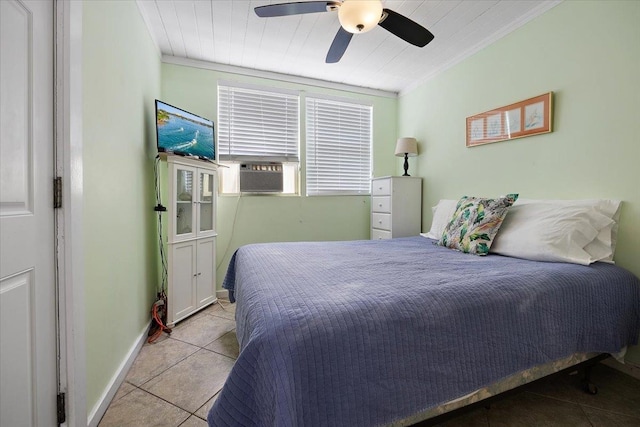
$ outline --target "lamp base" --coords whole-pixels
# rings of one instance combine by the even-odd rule
[[[401,176],[410,176],[408,173],[408,153],[405,153],[404,166],[404,174]]]

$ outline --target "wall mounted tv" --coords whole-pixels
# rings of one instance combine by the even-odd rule
[[[157,145],[159,152],[169,152],[180,155],[189,156],[194,156],[203,159],[215,161],[214,125],[212,121],[196,115],[158,100],[155,101],[156,115]]]

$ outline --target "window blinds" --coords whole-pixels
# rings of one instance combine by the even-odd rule
[[[371,174],[371,137],[372,106],[340,102],[326,99],[306,97],[306,173],[307,195],[354,194],[369,194]]]
[[[298,162],[299,106],[299,96],[292,94],[219,84],[218,89],[218,147],[220,160],[246,160],[250,158],[268,158],[273,161]]]

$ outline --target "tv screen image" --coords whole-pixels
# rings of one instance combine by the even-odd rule
[[[196,115],[158,100],[156,100],[156,114],[157,146],[159,152],[172,152],[176,154],[196,156],[215,161],[214,125],[212,121]]]

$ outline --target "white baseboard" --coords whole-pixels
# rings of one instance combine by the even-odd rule
[[[228,290],[224,289],[220,290],[218,290],[216,291],[216,295],[218,299],[228,300],[229,298],[228,294]]]
[[[147,338],[149,329],[151,325],[151,320],[138,337],[125,358],[120,365],[98,402],[90,412],[87,423],[88,427],[97,427],[126,376]]]
[[[612,358],[608,358],[601,362],[602,363],[610,367],[633,377],[640,380],[640,367],[634,364],[629,362],[621,363],[616,360]]]

